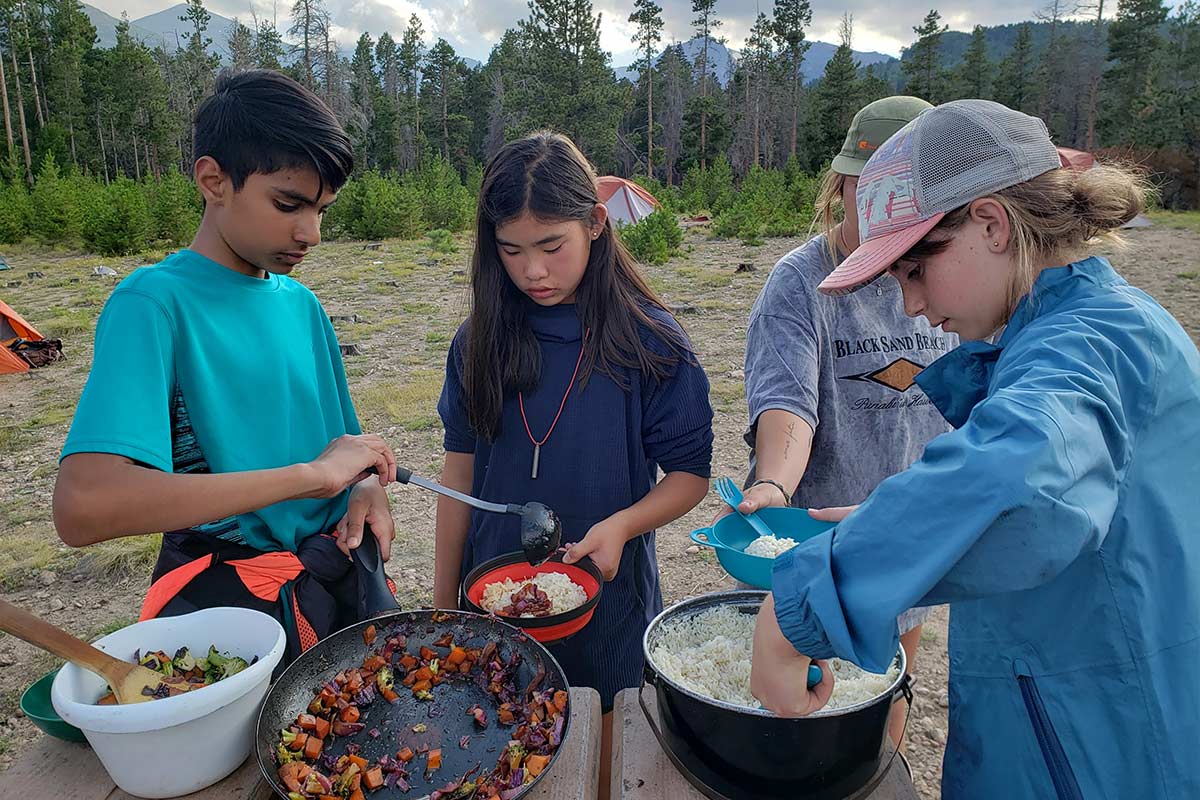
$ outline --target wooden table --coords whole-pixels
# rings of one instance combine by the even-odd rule
[[[133,796],[117,789],[88,745],[72,744],[43,735],[8,771],[0,774],[0,797],[27,800],[132,800]],[[570,690],[571,726],[554,767],[528,796],[529,800],[596,800],[599,777],[601,703],[597,691],[587,688]],[[213,787],[186,796],[187,800],[269,800],[274,797],[271,788],[262,778],[256,760],[252,757],[234,773]]]
[[[639,705],[636,688],[619,692],[614,703],[611,787],[611,800],[706,800],[705,796],[688,782],[673,765],[658,743]],[[920,800],[902,762],[897,757],[879,785],[866,797],[870,800]],[[656,712],[656,699],[653,691],[647,691],[645,699],[651,714]],[[890,748],[884,757],[890,757]]]

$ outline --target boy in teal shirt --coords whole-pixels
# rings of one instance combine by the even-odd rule
[[[244,605],[275,614],[289,630],[291,656],[358,616],[356,585],[348,555],[369,529],[386,559],[394,531],[384,486],[395,477],[395,458],[382,438],[361,433],[344,374],[338,343],[328,318],[312,291],[286,276],[320,240],[321,218],[352,170],[352,144],[328,108],[314,94],[277,72],[259,70],[222,75],[195,117],[195,178],[206,207],[192,246],[129,276],[114,290],[97,324],[93,365],[64,448],[53,504],[60,539],[73,546],[166,530],[142,618],[175,614],[213,605]]]

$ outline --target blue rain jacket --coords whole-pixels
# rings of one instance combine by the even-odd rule
[[[772,579],[779,625],[796,650],[813,657],[841,657],[881,673],[898,650],[895,616],[912,606],[950,603],[950,726],[943,769],[943,796],[951,800],[1078,798],[1200,798],[1200,355],[1175,319],[1150,297],[1129,285],[1101,258],[1043,271],[997,343],[967,342],[923,371],[917,381],[957,430],[934,439],[912,468],[883,482],[859,508],[835,528],[778,558]]]

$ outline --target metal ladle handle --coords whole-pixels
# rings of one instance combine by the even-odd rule
[[[397,479],[400,483],[413,484],[487,512],[513,514],[519,516],[524,513],[525,507],[519,504],[501,504],[484,501],[413,474],[411,470],[397,467],[396,474]]]

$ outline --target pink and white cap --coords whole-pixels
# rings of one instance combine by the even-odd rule
[[[848,294],[875,280],[937,225],[946,214],[978,198],[1031,179],[1062,165],[1043,121],[986,100],[960,100],[926,110],[886,141],[870,158],[859,179],[856,195],[861,245],[819,284],[819,289],[826,294]]]

